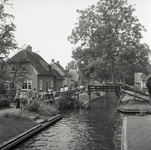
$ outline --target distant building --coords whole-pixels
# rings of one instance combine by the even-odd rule
[[[146,83],[150,75],[147,75],[143,73],[134,73],[134,85],[139,88],[143,88],[141,89],[146,88]]]
[[[50,65],[52,66],[52,70],[53,69],[59,72],[59,73],[64,79],[62,83],[60,81],[60,88],[66,86],[70,87],[71,85],[71,77],[68,72],[68,71],[63,68],[60,64],[59,61],[55,62],[54,59],[52,59]]]

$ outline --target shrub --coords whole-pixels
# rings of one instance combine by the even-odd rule
[[[0,103],[0,108],[5,107],[10,107],[10,101],[8,100],[6,99],[8,98],[2,97],[1,96]]]
[[[6,92],[7,92],[4,84],[2,83],[0,83],[0,94],[6,94]]]
[[[44,104],[43,103],[41,107],[39,107],[38,112],[40,115],[50,116],[55,115],[57,114],[57,110],[53,107],[49,105]]]
[[[11,90],[7,91],[7,97],[9,101],[13,101],[15,96],[16,92],[15,90]]]
[[[28,105],[27,108],[29,111],[33,112],[37,112],[38,114],[38,110],[40,106],[40,103],[36,101],[34,101]]]
[[[60,109],[69,108],[73,108],[74,106],[74,99],[72,99],[72,96],[74,96],[76,91],[69,91],[62,93],[61,97],[62,96],[60,99]]]
[[[29,110],[31,112],[35,112],[39,114],[40,115],[49,116],[57,114],[57,110],[50,105],[46,105],[46,104],[35,101],[32,102],[32,103],[27,106],[27,110]]]

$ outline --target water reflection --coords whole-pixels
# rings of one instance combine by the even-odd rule
[[[63,115],[63,119],[58,122],[54,125],[50,127],[38,134],[34,136],[30,139],[17,147],[15,150],[25,150],[23,149],[30,150],[120,150],[121,128],[122,121],[121,118],[122,116],[116,111],[117,101],[115,97],[108,97],[106,102],[106,106],[104,106],[104,100],[102,99],[93,102],[91,108],[88,110],[83,109],[77,110],[66,110],[60,113],[64,114]]]

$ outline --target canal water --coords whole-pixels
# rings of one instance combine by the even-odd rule
[[[90,109],[84,110],[86,109],[64,110],[60,113],[63,115],[63,119],[34,136],[23,143],[17,146],[14,150],[120,150],[121,144],[121,138],[122,118],[122,114],[121,114],[116,110],[117,104],[117,98],[114,96],[108,96],[105,102],[103,98],[102,98],[93,102]]]

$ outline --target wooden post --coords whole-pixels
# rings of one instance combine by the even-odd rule
[[[103,106],[106,106],[106,101],[107,101],[107,85],[104,86],[106,88],[103,90],[105,92],[104,103],[103,103]],[[106,87],[105,86],[106,86]]]
[[[80,102],[79,101],[79,96],[80,92],[76,93],[76,100],[75,98],[76,107],[79,107]]]
[[[120,105],[123,97],[124,97],[124,94],[121,90],[118,103],[118,107]]]
[[[86,109],[90,108],[91,98],[91,92],[89,84],[88,86],[88,92],[89,98],[86,108],[85,106]]]
[[[133,94],[134,97],[133,97],[135,101],[135,88],[134,89],[134,96]]]

